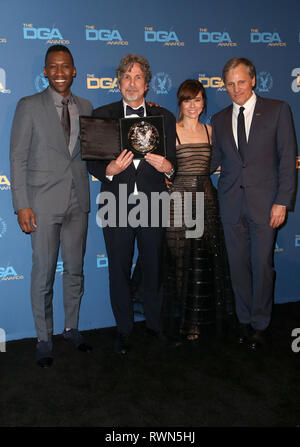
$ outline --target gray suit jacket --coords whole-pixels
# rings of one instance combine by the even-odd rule
[[[211,121],[213,130],[213,149],[211,167],[212,173],[221,165],[221,172],[218,184],[218,194],[222,219],[224,223],[236,223],[239,218],[243,204],[243,200],[247,200],[247,207],[251,219],[256,223],[268,223],[270,218],[270,211],[273,204],[284,205],[288,208],[292,208],[295,196],[296,182],[296,140],[291,112],[287,103],[281,101],[263,98],[258,96],[249,133],[247,152],[243,163],[237,149],[232,130],[232,105],[224,109],[213,116]]]
[[[15,212],[25,208],[32,208],[34,212],[57,214],[64,213],[68,205],[73,180],[75,185],[78,201],[83,212],[89,212],[90,207],[88,174],[85,162],[81,160],[80,141],[78,140],[71,156],[68,149],[61,124],[49,88],[42,92],[31,96],[22,98],[17,105],[12,127],[10,155],[11,177],[13,204]],[[91,102],[73,95],[75,101],[79,111],[79,115],[90,115],[92,111]]]

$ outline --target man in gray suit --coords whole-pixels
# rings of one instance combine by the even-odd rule
[[[255,67],[247,58],[233,58],[224,65],[223,78],[226,89],[233,103],[212,117],[213,139],[212,172],[221,165],[221,171],[218,186],[218,195],[230,266],[231,277],[236,301],[236,311],[239,322],[238,342],[255,350],[265,343],[265,331],[270,324],[275,274],[273,266],[274,243],[277,229],[285,222],[287,210],[292,208],[295,195],[296,175],[296,140],[290,108],[284,101],[262,98],[253,92],[256,80]]]
[[[48,367],[53,363],[52,345],[53,323],[53,311],[52,307],[53,287],[59,250],[60,247],[64,267],[63,282],[63,293],[65,316],[64,338],[69,341],[78,349],[85,352],[91,349],[78,330],[78,319],[80,303],[83,292],[83,261],[85,252],[89,209],[89,182],[86,163],[81,160],[80,144],[78,139],[79,129],[79,115],[90,115],[92,111],[91,103],[72,94],[70,88],[76,73],[72,54],[66,46],[54,45],[48,49],[45,59],[44,76],[48,78],[50,86],[43,92],[20,99],[17,106],[12,127],[10,156],[12,193],[14,210],[18,217],[18,223],[23,231],[30,234],[33,251],[31,281],[31,301],[38,341],[36,348],[36,359],[39,366]]]

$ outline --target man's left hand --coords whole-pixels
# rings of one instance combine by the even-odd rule
[[[165,157],[155,154],[154,154],[149,153],[145,155],[145,160],[156,169],[156,170],[160,172],[169,174],[172,170],[172,165]]]
[[[286,217],[286,206],[278,205],[279,204],[274,204],[271,209],[270,217],[270,221],[269,225],[273,228],[277,228],[281,225],[282,225]]]

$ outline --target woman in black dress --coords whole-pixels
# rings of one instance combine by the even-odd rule
[[[233,313],[233,299],[223,233],[218,206],[217,193],[210,179],[211,139],[211,126],[203,124],[199,121],[200,116],[206,109],[206,94],[203,85],[197,80],[185,80],[180,86],[177,93],[178,103],[180,110],[178,122],[176,126],[177,134],[177,143],[176,147],[178,168],[174,183],[169,185],[169,192],[181,192],[182,206],[177,209],[175,202],[171,201],[170,227],[167,228],[166,237],[167,241],[165,267],[166,273],[164,311],[169,333],[171,321],[174,333],[174,322],[178,323],[175,330],[189,340],[197,340],[204,328],[218,321],[222,321],[229,314]],[[184,192],[192,193],[194,218],[196,211],[196,193],[204,192],[204,232],[202,236],[197,238],[186,238],[186,230],[183,213],[184,208],[183,203]],[[178,227],[174,225],[176,213],[182,213],[182,226]]]

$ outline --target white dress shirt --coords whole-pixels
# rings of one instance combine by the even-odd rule
[[[138,117],[140,116],[136,114],[126,115],[126,107],[128,104],[123,100],[124,113],[124,117],[127,118],[131,118]],[[135,108],[131,107],[134,109],[137,109],[141,107],[144,107],[144,117],[146,116],[146,112],[145,101],[143,101],[143,102],[139,107]],[[133,162],[136,170],[141,160],[139,159],[133,159]],[[136,195],[138,194],[137,186],[135,182],[134,189],[134,190],[133,194]]]
[[[127,118],[131,118],[138,117],[140,116],[136,114],[126,115],[126,107],[128,104],[123,100],[124,113],[124,117]],[[135,110],[135,109],[139,109],[140,107],[144,107],[144,118],[146,115],[146,113],[145,100],[139,107],[135,108],[131,107]],[[133,159],[133,162],[135,166],[135,168],[137,168],[140,162],[140,159]]]
[[[257,97],[254,91],[252,95],[249,99],[243,106],[245,108],[244,113],[245,129],[246,137],[247,141],[248,141],[250,129],[252,121],[255,106]],[[232,126],[234,138],[236,143],[237,148],[238,147],[237,126],[237,122],[238,116],[240,109],[241,106],[233,102],[232,122]]]
[[[123,99],[124,117],[127,118],[131,118],[138,117],[140,116],[136,114],[126,115],[126,106],[128,105]],[[140,159],[133,159],[133,162],[136,170],[140,162]],[[144,116],[146,116],[146,112],[145,101],[143,101],[143,103],[138,107],[132,109],[137,109],[141,107],[141,106],[144,107]],[[136,195],[138,194],[137,186],[135,182],[134,189],[134,190],[133,194]],[[113,178],[113,176],[105,176],[110,180],[114,179]]]

